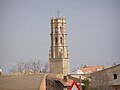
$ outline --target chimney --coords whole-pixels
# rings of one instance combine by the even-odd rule
[[[69,77],[70,76],[64,76],[64,81],[67,82]]]

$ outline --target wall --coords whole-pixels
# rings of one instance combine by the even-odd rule
[[[91,87],[92,87],[96,90],[102,90],[100,89],[105,90],[114,90],[115,88],[119,88],[116,90],[119,90],[120,88],[120,64],[103,70],[101,71],[96,72],[92,74],[91,75]],[[117,76],[117,79],[115,79],[114,74],[118,75]],[[116,82],[117,80],[117,84]]]

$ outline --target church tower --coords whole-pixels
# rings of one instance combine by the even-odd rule
[[[67,40],[66,25],[66,18],[61,17],[63,18],[57,17],[59,18],[52,18],[51,21],[51,35],[50,33],[51,37],[51,45],[49,53],[50,70],[51,73],[60,74],[68,74],[70,73],[69,62],[69,55],[67,45]]]

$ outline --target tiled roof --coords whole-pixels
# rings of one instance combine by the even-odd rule
[[[59,78],[54,75],[50,74],[49,75],[48,74],[46,78],[52,81],[58,81],[64,86],[71,86],[71,85],[73,81],[74,80],[68,79],[66,83],[63,78]]]
[[[74,80],[69,80],[71,79],[67,80],[67,82],[65,82],[62,80],[56,80],[62,83],[64,87],[65,86],[71,86],[73,81]]]
[[[101,70],[105,68],[104,66],[85,66],[87,67],[83,67],[79,69],[82,70],[83,73],[92,73],[98,70]]]
[[[12,76],[14,75],[10,76],[0,76],[0,90],[38,90],[40,87],[44,74],[35,74],[31,75],[16,75]]]

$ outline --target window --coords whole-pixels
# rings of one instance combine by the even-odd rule
[[[62,28],[60,26],[60,32]]]
[[[62,27],[60,27],[60,31],[62,34]]]
[[[55,39],[55,43],[59,42],[58,41],[57,36]]]
[[[117,74],[113,74],[114,80],[117,79]]]
[[[62,43],[62,37],[60,37],[60,43]]]
[[[57,32],[57,27],[55,27],[55,32]]]

